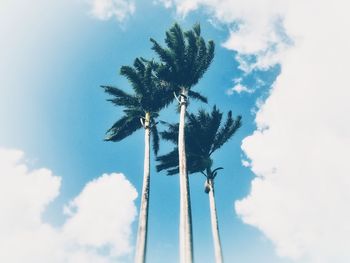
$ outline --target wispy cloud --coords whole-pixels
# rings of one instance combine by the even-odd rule
[[[226,91],[228,95],[231,95],[235,93],[241,94],[239,93],[253,93],[254,91],[253,89],[249,89],[249,88],[239,83],[237,84],[233,87],[234,88],[229,89]]]
[[[15,150],[0,149],[0,209],[2,213],[0,220],[0,261],[9,263],[28,262],[47,263],[45,262],[60,263],[64,262],[73,263],[105,263],[118,262],[118,257],[130,254],[131,225],[136,215],[136,209],[134,202],[137,196],[136,190],[122,174],[105,174],[87,184],[82,191],[65,209],[69,216],[62,227],[54,227],[42,220],[42,215],[48,205],[58,196],[62,178],[56,176],[48,169],[29,170],[23,159],[23,152]]]
[[[154,0],[153,3],[156,4],[163,4],[165,8],[169,8],[173,6],[173,1],[171,0]]]
[[[130,0],[89,0],[89,1],[91,8],[91,14],[95,17],[102,20],[107,20],[113,18],[120,22],[124,21],[135,12],[135,2]]]

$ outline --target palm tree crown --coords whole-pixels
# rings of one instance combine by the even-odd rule
[[[207,44],[201,35],[200,24],[195,24],[191,30],[184,32],[176,22],[166,33],[165,43],[167,47],[165,48],[160,45],[155,39],[150,39],[153,44],[152,48],[158,55],[161,62],[157,64],[157,76],[166,83],[170,83],[173,89],[176,93],[180,92],[181,88],[187,89],[189,96],[207,103],[206,98],[196,92],[189,90],[195,85],[196,85],[210,65],[214,57],[215,46],[213,41],[208,41]]]
[[[168,86],[164,85],[164,82],[160,82],[154,74],[155,63],[143,59],[136,58],[134,62],[133,66],[121,66],[120,74],[124,76],[128,79],[132,86],[134,94],[129,94],[119,88],[110,86],[102,86],[106,92],[114,97],[107,100],[110,101],[117,106],[125,107],[123,108],[124,115],[117,121],[113,124],[111,128],[107,131],[105,139],[107,141],[120,141],[142,127],[144,122],[141,120],[145,118],[147,112],[149,116],[150,127],[153,141],[153,148],[156,154],[159,148],[159,139],[155,121],[159,111],[172,102],[173,96]]]
[[[188,120],[186,126],[186,135],[187,163],[188,173],[203,172],[209,180],[210,177],[215,177],[216,171],[212,169],[213,162],[211,155],[231,138],[239,128],[241,125],[241,116],[239,116],[234,119],[231,111],[228,112],[226,121],[222,126],[221,123],[223,114],[214,106],[212,111],[210,114],[201,109],[197,115],[193,114],[188,114]],[[172,175],[177,174],[179,170],[178,155],[178,150],[176,146],[171,152],[157,157],[158,164],[157,167],[157,171],[166,170],[168,175]],[[162,138],[171,142],[177,145],[178,124],[168,124],[168,130],[161,132]]]

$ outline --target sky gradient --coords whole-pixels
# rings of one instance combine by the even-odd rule
[[[103,142],[105,132],[121,115],[121,110],[109,103],[100,85],[114,85],[130,91],[129,83],[117,73],[122,65],[130,65],[136,57],[155,58],[149,38],[163,42],[166,30],[176,21],[186,30],[200,21],[204,38],[216,41],[215,60],[195,89],[209,98],[208,106],[191,101],[189,112],[195,112],[199,108],[211,109],[215,103],[224,112],[232,110],[234,115],[242,115],[243,125],[234,137],[214,155],[215,166],[224,166],[216,181],[217,208],[225,262],[298,263],[349,263],[350,256],[345,244],[349,243],[350,229],[346,226],[350,216],[348,207],[350,182],[346,165],[350,147],[350,125],[346,68],[349,55],[350,37],[345,33],[350,23],[345,11],[347,3],[341,0],[317,2],[263,0],[258,4],[254,1],[179,0],[147,1],[106,0],[46,1],[42,0],[20,1],[3,0],[0,4],[0,208],[6,215],[0,221],[0,249],[0,260],[8,263],[23,262],[24,257],[29,262],[89,262],[93,263],[132,262],[143,173],[143,134],[141,130],[119,143]],[[179,181],[177,176],[170,177],[156,171],[152,161],[149,230],[147,262],[178,262]],[[210,226],[208,197],[204,192],[204,177],[198,174],[190,175],[195,262],[213,262],[214,255]],[[175,104],[162,112],[160,119],[171,122],[178,121]],[[161,154],[173,147],[163,142],[160,149]],[[21,246],[27,248],[21,253],[16,252]],[[314,20],[307,19],[314,11]]]

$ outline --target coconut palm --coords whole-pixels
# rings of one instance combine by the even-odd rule
[[[160,61],[157,68],[157,74],[158,78],[165,82],[170,84],[179,103],[180,107],[180,116],[178,137],[178,141],[180,180],[180,225],[179,229],[180,249],[180,262],[185,263],[191,263],[193,259],[192,230],[190,199],[189,186],[186,163],[185,134],[185,119],[188,100],[188,96],[204,101],[207,101],[203,96],[191,89],[196,85],[208,68],[212,61],[214,56],[214,42],[210,40],[207,44],[201,35],[200,25],[196,24],[191,30],[184,32],[178,24],[174,24],[166,33],[165,42],[167,47],[162,47],[158,42],[151,38],[153,44],[152,49],[156,52],[159,57]]]
[[[106,92],[113,97],[108,100],[117,106],[123,107],[124,115],[117,121],[113,125],[107,132],[105,139],[107,141],[120,141],[129,136],[139,129],[144,127],[145,135],[145,144],[144,167],[143,184],[140,209],[136,249],[135,258],[135,262],[140,263],[145,263],[148,221],[149,194],[150,190],[150,133],[152,137],[154,154],[157,154],[159,147],[159,137],[155,120],[159,111],[170,103],[173,99],[173,95],[166,86],[158,81],[153,71],[155,63],[137,58],[134,62],[133,67],[129,66],[121,66],[120,74],[124,76],[128,79],[132,86],[134,94],[129,94],[121,89],[109,86],[102,86]]]
[[[214,181],[218,172],[223,167],[213,168],[213,163],[212,154],[230,139],[235,133],[241,125],[241,117],[233,118],[231,110],[228,112],[226,121],[222,126],[221,123],[223,115],[215,106],[210,114],[205,112],[204,110],[200,110],[197,115],[193,114],[188,114],[188,121],[186,127],[186,133],[187,165],[189,174],[200,172],[206,177],[205,192],[209,194],[212,232],[213,236],[216,262],[219,263],[223,262],[222,250],[221,248],[218,224],[215,201],[214,188]],[[166,170],[168,175],[173,175],[179,173],[178,150],[177,146],[167,154],[157,157],[158,164],[157,171]],[[177,144],[178,128],[178,124],[168,124],[168,130],[161,133],[162,138],[171,142]]]

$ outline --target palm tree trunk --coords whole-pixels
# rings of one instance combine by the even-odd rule
[[[135,263],[145,263],[146,253],[147,236],[148,220],[149,201],[150,181],[150,114],[147,112],[145,116],[144,129],[145,127],[145,146],[144,163],[144,167],[143,186],[141,200],[139,218],[139,223],[138,228],[136,249],[135,258]]]
[[[190,200],[189,182],[188,178],[187,169],[186,157],[185,140],[185,117],[186,113],[187,101],[188,90],[182,87],[180,97],[180,110],[179,133],[178,141],[179,159],[179,167],[180,189],[180,225],[179,229],[180,249],[180,263],[192,263],[193,259],[192,229],[191,209]]]
[[[215,262],[217,263],[221,263],[223,262],[223,258],[221,245],[219,231],[217,215],[216,208],[215,200],[214,185],[214,181],[213,179],[209,179],[209,197],[210,208],[211,220],[212,233],[213,237],[215,254]]]

